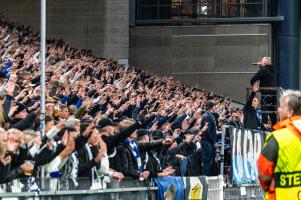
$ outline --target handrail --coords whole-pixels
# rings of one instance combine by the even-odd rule
[[[158,19],[138,20],[135,21],[137,26],[138,25],[147,25],[166,24],[176,24],[195,23],[262,23],[279,22],[284,21],[284,17],[282,16],[276,16],[272,17],[231,17],[219,18],[213,17],[207,18],[203,17],[203,18],[183,19],[166,19],[162,20]]]
[[[262,95],[261,92],[273,92],[273,91],[277,93],[275,94],[270,94],[264,95],[260,97],[264,97],[268,96],[272,97],[276,97],[276,104],[270,105],[260,105],[261,108],[264,107],[273,107],[277,108],[279,105],[279,99],[283,90],[281,87],[260,87],[260,90],[258,92]],[[247,87],[246,90],[246,101],[248,100],[250,92],[253,89],[249,87]],[[275,111],[263,111],[261,110],[261,113],[269,114],[273,114],[277,113],[277,109],[273,110]]]
[[[152,187],[143,187],[123,188],[112,188],[108,189],[92,190],[91,189],[87,190],[73,190],[53,191],[41,191],[39,195],[40,196],[47,196],[66,195],[78,195],[97,194],[112,193],[129,192],[148,191],[157,191],[158,189],[159,188],[154,186]],[[32,197],[36,195],[32,192],[25,192],[11,193],[7,192],[5,193],[0,193],[0,196],[1,198],[6,197],[22,197],[26,196],[27,197]]]

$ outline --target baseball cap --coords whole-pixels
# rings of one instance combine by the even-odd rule
[[[143,135],[148,135],[148,131],[144,129],[138,129],[137,132],[137,136],[140,137],[145,136]]]
[[[97,123],[96,127],[99,129],[100,129],[107,126],[113,126],[117,124],[114,122],[109,118],[105,117],[106,118],[100,118]]]

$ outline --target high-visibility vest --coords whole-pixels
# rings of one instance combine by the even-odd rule
[[[279,200],[301,200],[301,138],[297,135],[301,133],[293,133],[297,130],[293,130],[290,128],[283,128],[272,133],[275,138],[277,142],[279,147],[278,154],[278,159],[276,165],[274,169],[275,187],[276,199]]]

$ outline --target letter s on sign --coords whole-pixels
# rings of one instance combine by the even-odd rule
[[[286,177],[283,173],[281,176],[280,174],[280,186],[286,186]]]

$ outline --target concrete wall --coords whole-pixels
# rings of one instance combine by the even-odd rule
[[[129,49],[129,17],[128,0],[47,0],[47,38],[62,38],[69,42],[74,46],[81,49],[91,49],[95,55],[108,58],[121,59],[128,59]],[[40,24],[40,0],[0,0],[0,14],[9,17],[10,21],[15,21],[32,26],[34,30],[38,31]]]
[[[214,90],[219,94],[229,96],[235,100],[245,102],[245,89],[249,84],[250,77],[257,71],[257,67],[250,64],[256,62],[263,56],[272,54],[271,33],[271,25],[262,25],[206,25],[191,27],[136,27],[130,28],[130,64],[163,75],[171,75],[189,85],[199,88],[205,88],[210,90]]]

